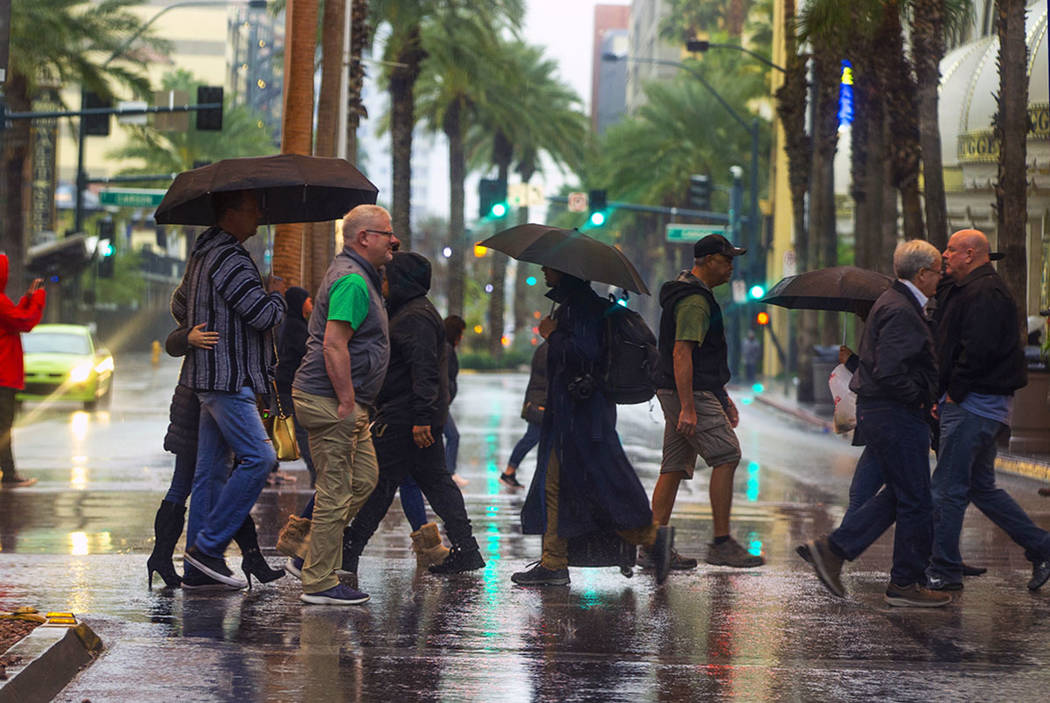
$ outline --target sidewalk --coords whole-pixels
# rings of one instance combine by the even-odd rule
[[[755,402],[792,416],[826,433],[834,432],[830,414],[824,415],[816,404],[799,402],[776,388],[767,385],[765,390],[760,393],[754,393],[753,397]],[[1028,455],[1007,453],[1000,450],[996,462],[996,470],[1012,474],[1023,476],[1050,484],[1050,455],[1042,454]],[[743,388],[739,390],[751,390]]]

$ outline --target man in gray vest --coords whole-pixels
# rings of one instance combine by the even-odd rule
[[[392,251],[399,243],[393,232],[389,213],[383,207],[361,204],[343,218],[344,249],[336,255],[319,288],[309,323],[306,353],[291,386],[296,415],[307,431],[317,474],[310,541],[301,575],[303,592],[300,601],[310,604],[354,605],[366,602],[370,596],[340,583],[335,569],[341,565],[343,530],[367,499],[377,484],[378,467],[369,427],[377,395],[386,375],[390,352],[387,314],[381,292],[380,268],[392,259]]]
[[[745,254],[746,249],[735,247],[722,235],[712,234],[694,244],[693,266],[662,286],[660,293],[662,312],[659,330],[660,386],[657,393],[665,418],[661,472],[652,498],[653,520],[660,525],[668,524],[681,480],[691,480],[698,454],[712,468],[709,489],[713,523],[713,540],[708,546],[706,563],[742,568],[759,566],[765,562],[761,556],[751,554],[730,536],[729,525],[734,473],[741,457],[739,442],[734,431],[739,419],[738,412],[725,389],[730,377],[727,361],[727,348],[722,312],[711,290],[731,280],[734,257]],[[672,553],[671,569],[695,569],[697,560]],[[649,560],[649,555],[643,551],[639,560],[645,566]]]

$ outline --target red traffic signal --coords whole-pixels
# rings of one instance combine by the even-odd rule
[[[769,314],[765,311],[761,311],[756,314],[755,321],[759,326],[765,326],[769,324],[770,320]]]

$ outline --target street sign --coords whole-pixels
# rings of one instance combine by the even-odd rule
[[[732,296],[733,302],[738,303],[742,303],[746,301],[746,282],[742,279],[734,279],[731,284]]]
[[[118,115],[117,118],[118,123],[136,125],[144,125],[148,124],[148,115],[144,113],[143,114],[125,115]],[[117,103],[117,108],[121,110],[145,110],[148,106],[145,101],[122,101]]]
[[[542,205],[545,200],[542,187],[538,185],[526,183],[514,183],[508,184],[507,193],[507,199],[510,204],[515,207],[529,207]]]
[[[666,225],[666,241],[685,243],[697,241],[711,234],[725,234],[725,227],[720,225],[704,225],[671,223]]]
[[[567,208],[569,212],[588,212],[588,195],[584,192],[570,192],[568,195],[568,206]]]
[[[160,204],[166,192],[164,189],[145,189],[112,188],[99,191],[99,200],[102,205],[122,207],[143,208],[155,208]]]

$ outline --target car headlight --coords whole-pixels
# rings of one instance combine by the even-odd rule
[[[108,357],[105,359],[95,367],[95,371],[100,374],[114,369],[114,361],[112,357]]]
[[[84,362],[72,368],[69,373],[69,381],[73,383],[80,383],[88,380],[93,370],[93,365],[89,362]]]

